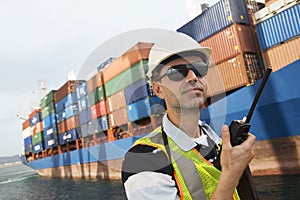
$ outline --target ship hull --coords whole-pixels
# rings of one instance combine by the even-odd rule
[[[97,145],[58,154],[44,158],[38,159],[28,162],[26,161],[25,157],[21,157],[22,163],[34,169],[39,174],[44,177],[55,178],[89,179],[100,179],[121,180],[121,168],[123,159],[125,154],[131,146],[138,138],[144,136],[142,135],[136,137],[132,137],[124,139]]]

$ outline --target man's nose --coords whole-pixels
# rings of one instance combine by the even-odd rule
[[[197,80],[198,80],[196,75],[194,71],[191,69],[190,70],[189,68],[188,73],[186,77],[186,81],[189,82],[197,82]]]

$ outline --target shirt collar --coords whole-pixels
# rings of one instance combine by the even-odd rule
[[[166,113],[163,117],[162,124],[163,122],[163,128],[165,132],[181,149],[185,151],[188,151],[195,147],[197,145],[195,141],[187,135],[187,134],[177,127],[168,119],[167,115]],[[200,125],[203,123],[199,120],[198,124]],[[201,141],[201,140],[196,139],[196,140]],[[205,135],[203,134],[202,134],[203,136]]]

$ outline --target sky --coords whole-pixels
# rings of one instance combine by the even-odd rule
[[[186,0],[111,0],[107,1],[89,0],[1,0],[0,5],[0,99],[0,156],[10,156],[20,154],[22,150],[22,120],[17,118],[17,114],[25,115],[29,113],[31,108],[31,102],[39,100],[39,81],[45,79],[48,89],[57,89],[67,81],[67,76],[72,70],[76,75],[89,55],[100,45],[111,38],[122,33],[138,29],[151,28],[158,28],[175,30],[190,20]]]

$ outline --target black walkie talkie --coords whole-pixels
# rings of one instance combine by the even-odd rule
[[[230,137],[232,146],[236,146],[236,145],[240,144],[247,139],[248,133],[250,129],[250,120],[251,118],[259,98],[265,85],[268,78],[272,70],[271,68],[267,68],[267,70],[253,102],[247,116],[244,119],[240,120],[236,120],[232,121],[229,127],[230,133]],[[240,179],[237,187],[238,193],[241,199],[242,200],[257,200],[258,198],[255,187],[253,183],[251,172],[249,166],[247,166]]]

